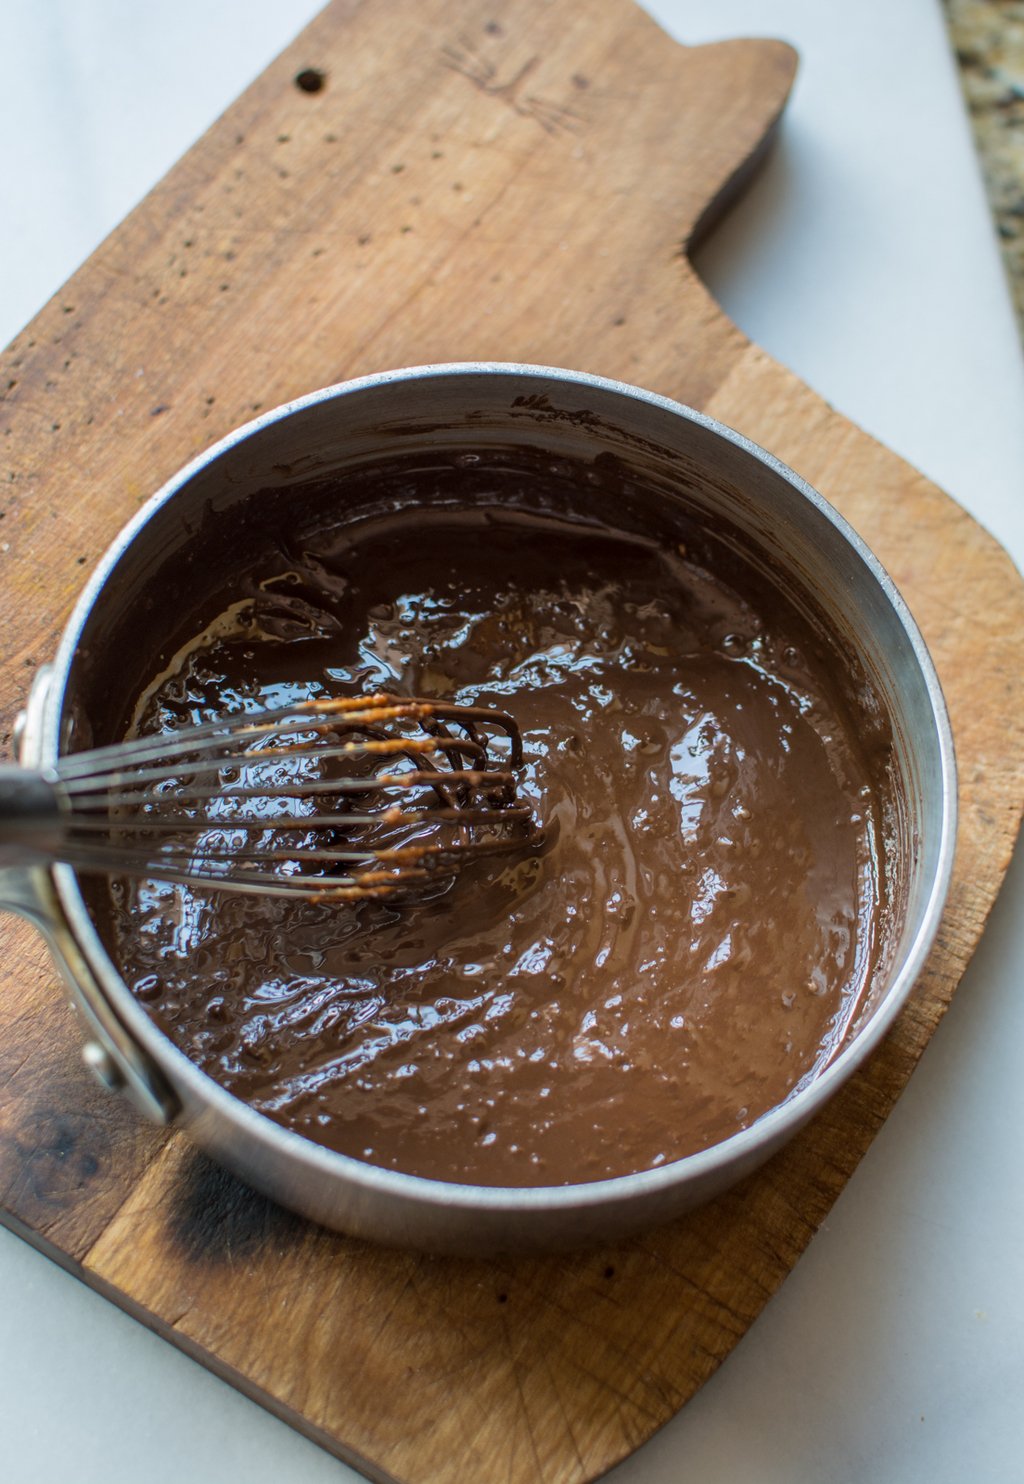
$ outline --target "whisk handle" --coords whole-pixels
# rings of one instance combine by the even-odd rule
[[[58,851],[63,835],[63,813],[57,788],[43,773],[10,765],[0,765],[0,856],[35,854],[47,856]]]

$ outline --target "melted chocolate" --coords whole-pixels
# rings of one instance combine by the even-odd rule
[[[520,721],[527,756],[518,788],[548,827],[548,848],[540,856],[477,866],[413,902],[330,907],[247,899],[156,883],[115,884],[108,938],[125,978],[162,1028],[195,1063],[241,1099],[312,1140],[381,1166],[438,1178],[492,1185],[554,1184],[602,1178],[658,1166],[737,1132],[793,1094],[831,1060],[870,985],[882,894],[879,781],[844,693],[838,654],[780,593],[708,570],[706,556],[668,539],[489,504],[483,472],[465,509],[450,500],[328,526],[280,554],[254,561],[169,663],[152,661],[135,720],[147,732],[296,696],[388,689],[506,708]]]

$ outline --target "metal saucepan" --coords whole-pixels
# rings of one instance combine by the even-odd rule
[[[756,1167],[803,1126],[878,1044],[905,1003],[936,934],[950,877],[955,836],[956,782],[951,732],[938,681],[920,634],[892,583],[865,545],[825,500],[768,453],[700,413],[629,386],[573,372],[519,365],[461,364],[383,373],[319,391],[262,416],[217,444],[172,479],[122,532],[91,578],[69,622],[53,665],[40,674],[20,729],[21,760],[30,767],[50,764],[67,744],[70,728],[98,731],[109,692],[96,679],[96,656],[109,649],[119,623],[157,623],[170,602],[160,583],[171,556],[199,538],[210,515],[258,523],[261,500],[322,479],[323,499],[330,501],[333,477],[349,466],[418,450],[466,451],[525,446],[568,461],[611,456],[659,497],[730,523],[763,564],[818,609],[879,698],[891,729],[896,773],[898,878],[883,972],[842,1051],[816,1079],[754,1125],[707,1150],[649,1171],[593,1183],[545,1188],[485,1188],[428,1180],[377,1168],[327,1150],[261,1116],[206,1077],[162,1034],[122,981],[102,944],[75,873],[69,867],[0,872],[0,902],[32,919],[44,932],[86,1028],[85,1061],[109,1087],[121,1089],[149,1118],[177,1124],[206,1152],[282,1203],[337,1229],[389,1243],[456,1252],[584,1244],[660,1222],[712,1196]]]

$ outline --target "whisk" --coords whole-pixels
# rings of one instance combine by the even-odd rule
[[[516,771],[523,762],[522,738],[515,720],[503,711],[436,700],[376,695],[310,699],[255,713],[241,713],[62,757],[46,771],[0,766],[0,857],[65,862],[80,870],[238,891],[341,901],[381,897],[452,875],[468,862],[489,854],[537,848],[543,836],[529,805],[516,799]]]

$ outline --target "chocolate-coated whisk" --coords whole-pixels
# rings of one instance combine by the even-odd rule
[[[0,766],[0,855],[64,861],[79,870],[326,901],[387,897],[404,888],[452,875],[471,859],[539,845],[541,834],[529,806],[516,800],[516,770],[522,763],[522,738],[512,716],[489,708],[380,694],[304,701],[257,713],[243,713],[68,756],[43,772]]]

